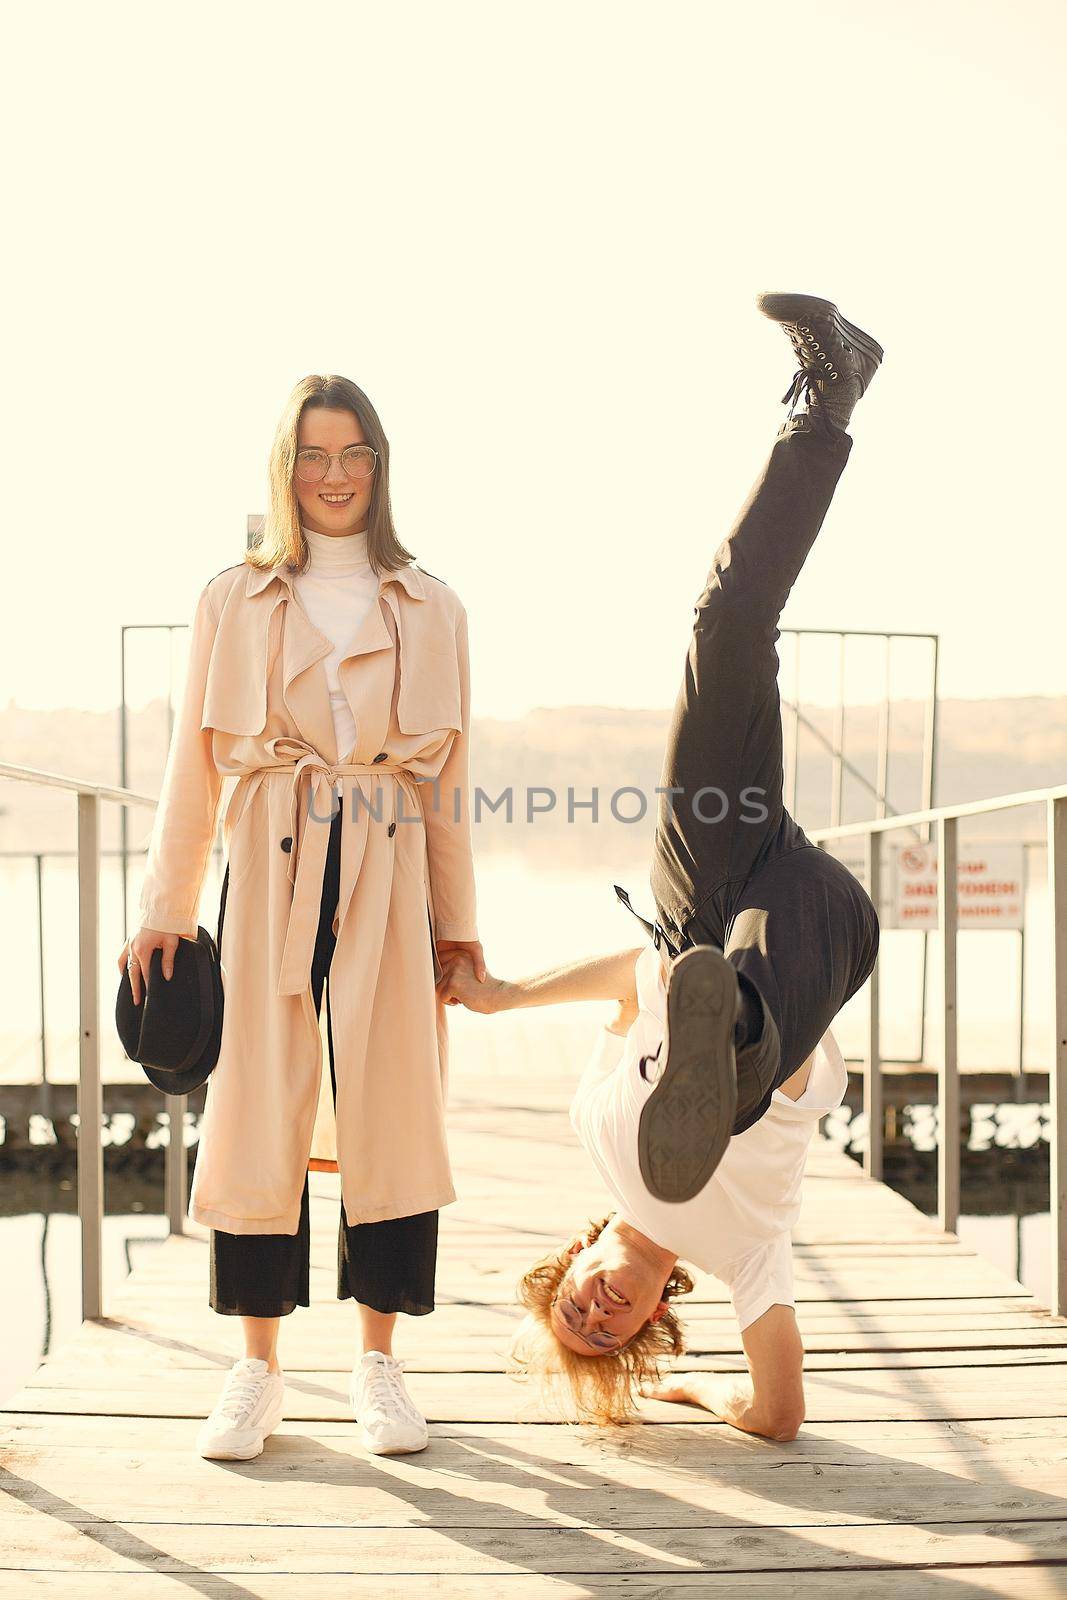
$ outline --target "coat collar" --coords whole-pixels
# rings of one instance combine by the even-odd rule
[[[424,600],[427,596],[427,590],[423,574],[413,565],[406,565],[391,572],[383,573],[380,578],[379,592],[394,581],[400,583],[410,597],[416,600]],[[255,595],[277,579],[292,591],[292,582],[295,575],[284,563],[272,569],[257,569],[249,564],[245,586],[245,595]]]

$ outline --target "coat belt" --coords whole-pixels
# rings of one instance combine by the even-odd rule
[[[282,953],[277,990],[278,995],[301,994],[309,985],[317,933],[334,798],[334,782],[352,776],[368,802],[368,820],[374,813],[370,808],[370,779],[387,772],[395,775],[411,798],[415,813],[422,812],[417,779],[410,769],[396,762],[329,762],[302,741],[280,737],[270,742],[281,758],[290,754],[296,759],[248,769],[240,776],[256,781],[275,773],[291,773],[289,879],[293,889]],[[338,917],[343,920],[354,885],[341,883]],[[307,788],[307,807],[301,807],[302,791]]]

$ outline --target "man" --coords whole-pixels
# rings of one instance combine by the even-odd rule
[[[875,966],[879,934],[875,908],[857,880],[834,858],[813,846],[783,804],[782,734],[776,646],[780,613],[824,519],[853,443],[845,428],[882,359],[882,348],[823,298],[768,293],[757,304],[786,331],[800,362],[787,396],[788,416],[735,526],[720,546],[697,604],[684,673],[667,740],[650,878],[657,920],[641,920],[653,943],[513,983],[491,977],[479,983],[460,960],[450,963],[439,985],[446,998],[479,1011],[598,998],[617,1000],[617,1017],[603,1032],[571,1105],[571,1122],[617,1204],[617,1211],[535,1266],[522,1281],[521,1296],[532,1317],[515,1353],[528,1370],[566,1382],[581,1417],[619,1421],[634,1412],[636,1391],[701,1404],[747,1432],[792,1439],[803,1417],[802,1350],[793,1304],[789,1231],[797,1215],[806,1149],[820,1115],[841,1101],[847,1076],[830,1022]],[[750,1372],[742,1381],[702,1373],[660,1382],[662,1363],[682,1350],[682,1332],[670,1300],[693,1286],[682,1261],[713,1273],[729,1286]]]

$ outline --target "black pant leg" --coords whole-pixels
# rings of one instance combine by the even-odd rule
[[[413,1316],[427,1315],[435,1309],[435,1283],[438,1242],[438,1211],[430,1212],[349,1227],[341,1218],[338,1237],[337,1299],[352,1299],[383,1314],[402,1313]]]
[[[852,446],[851,437],[796,433],[777,441],[732,530],[719,547],[698,602],[681,685],[668,732],[661,782],[660,794],[650,882],[659,918],[672,939],[703,909],[705,926],[718,927],[720,944],[726,920],[713,898],[731,881],[744,881],[760,864],[783,827],[782,729],[778,687],[777,624],[786,600],[821,527]]]
[[[297,1234],[238,1235],[213,1228],[210,1233],[209,1256],[209,1305],[220,1314],[272,1318],[290,1314],[297,1305],[309,1306],[310,1248],[309,1191],[305,1176]]]

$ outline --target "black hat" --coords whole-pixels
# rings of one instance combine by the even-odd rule
[[[217,1062],[221,1041],[223,1010],[223,986],[216,942],[208,930],[199,925],[196,940],[180,937],[174,956],[172,977],[165,980],[162,971],[162,950],[158,946],[153,952],[140,1006],[134,1006],[128,971],[122,973],[115,1008],[116,1027],[127,1058],[140,1062],[150,1082],[166,1094],[185,1095],[205,1081]]]

